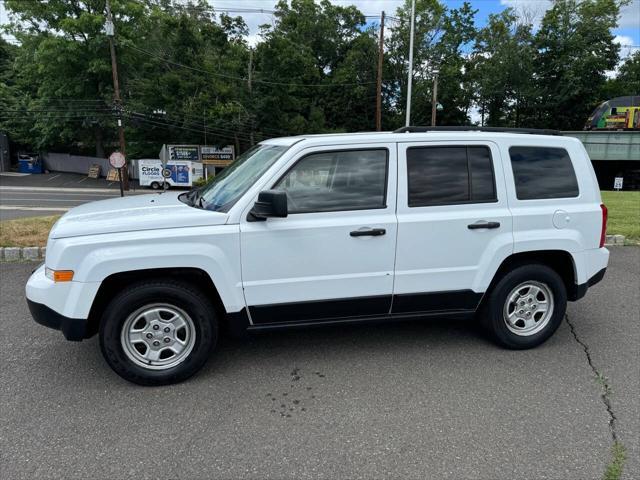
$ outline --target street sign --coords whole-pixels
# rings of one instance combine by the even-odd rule
[[[614,189],[617,190],[621,190],[623,187],[623,177],[615,177],[614,180]]]
[[[114,152],[110,155],[109,160],[109,162],[112,167],[118,169],[124,167],[125,163],[125,159],[124,155],[119,152]]]

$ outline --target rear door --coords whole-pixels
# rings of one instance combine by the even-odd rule
[[[493,142],[410,142],[398,144],[399,179],[398,190],[398,239],[392,314],[404,314],[475,310],[500,262],[513,251],[512,218],[507,204],[504,176],[499,150]]]

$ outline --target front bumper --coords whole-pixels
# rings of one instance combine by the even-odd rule
[[[72,341],[79,341],[85,338],[87,323],[87,319],[76,319],[63,316],[45,305],[27,299],[28,306],[31,314],[36,322],[44,326],[61,331],[66,339]]]
[[[62,331],[67,340],[82,340],[85,336],[90,310],[100,284],[96,282],[70,282],[56,283],[45,276],[45,266],[41,265],[32,274],[25,287],[27,302],[32,315],[36,322],[45,326]]]

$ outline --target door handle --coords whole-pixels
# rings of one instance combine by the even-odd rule
[[[349,235],[353,237],[368,236],[379,236],[384,235],[386,234],[386,230],[382,228],[371,228],[367,229],[351,231]]]
[[[499,228],[501,223],[493,221],[489,222],[483,221],[482,221],[474,223],[468,225],[468,229],[492,229]]]

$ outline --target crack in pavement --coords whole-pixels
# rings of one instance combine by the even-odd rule
[[[614,444],[618,442],[616,423],[617,418],[613,410],[610,399],[609,397],[612,391],[607,379],[595,366],[592,359],[589,346],[579,338],[579,337],[574,326],[570,320],[568,314],[565,314],[565,319],[575,340],[584,350],[587,360],[589,366],[593,372],[596,378],[602,387],[601,399],[605,406],[609,416],[609,428]]]

